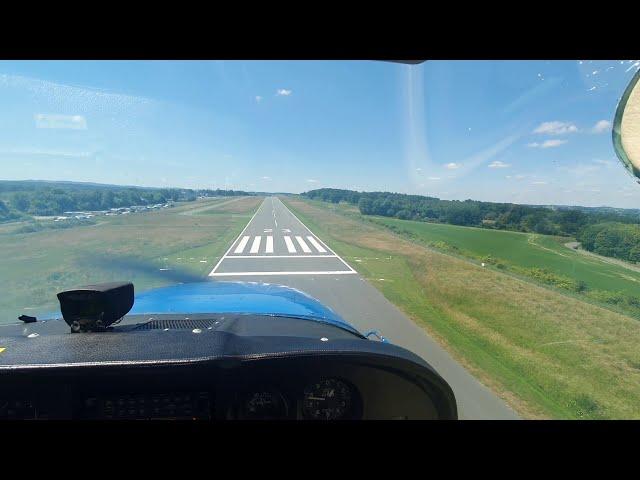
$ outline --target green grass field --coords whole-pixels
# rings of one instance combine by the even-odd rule
[[[624,292],[634,296],[640,294],[640,269],[626,268],[618,264],[592,256],[586,256],[567,247],[563,244],[575,239],[528,233],[522,233],[403,220],[381,217],[373,217],[376,222],[409,232],[421,240],[427,242],[435,242],[440,241],[480,256],[490,255],[495,258],[502,259],[514,265],[530,268],[547,268],[555,273],[583,281],[592,289]]]
[[[111,217],[99,217],[95,225],[56,230],[47,230],[25,234],[12,233],[20,224],[4,224],[0,230],[0,282],[3,286],[0,302],[0,323],[14,322],[23,313],[37,315],[55,311],[58,305],[55,295],[59,291],[81,285],[104,281],[125,280],[133,281],[136,291],[204,278],[253,214],[262,199],[257,197],[207,200],[183,204],[168,210]]]
[[[364,218],[351,208],[292,198],[282,199],[300,219],[391,301],[449,350],[453,356],[525,418],[593,419],[612,418],[640,418],[640,322],[636,319],[584,301],[579,296],[541,286],[534,282],[494,269],[482,268],[477,262],[442,253],[410,240]],[[526,248],[541,249],[526,242],[526,235],[507,234],[502,241],[512,247],[512,261],[526,256]],[[455,238],[468,248],[480,242],[464,239],[464,233],[485,235],[484,230],[455,228]],[[483,248],[491,249],[492,241],[485,239]],[[383,333],[393,341],[393,331]],[[486,231],[495,236],[504,232]]]

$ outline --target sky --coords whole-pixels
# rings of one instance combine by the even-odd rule
[[[323,187],[422,194],[447,199],[640,208],[640,187],[618,162],[611,142],[611,124],[619,98],[640,64],[635,60],[572,61],[428,61],[420,66],[368,61],[0,61],[0,179],[66,180],[162,187],[215,188],[297,193]]]

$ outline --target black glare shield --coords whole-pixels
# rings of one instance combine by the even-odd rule
[[[101,284],[89,285],[72,290],[64,291],[57,294],[60,304],[62,314],[64,319],[74,332],[99,330],[107,327],[127,314],[132,308],[134,301],[134,285],[130,282],[113,282]]]

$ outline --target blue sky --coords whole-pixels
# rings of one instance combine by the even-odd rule
[[[619,164],[612,149],[610,124],[620,95],[640,64],[636,61],[433,61],[417,66],[380,62],[267,62],[0,62],[0,178],[69,180],[141,185],[299,192],[320,187],[384,190],[437,196],[441,198],[497,201],[640,207],[640,188]]]

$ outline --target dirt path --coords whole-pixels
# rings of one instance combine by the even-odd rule
[[[629,263],[622,260],[617,259],[600,255],[580,248],[580,242],[568,242],[564,244],[564,246],[571,249],[576,252],[590,257],[601,261],[605,263],[616,265],[636,272],[640,272],[640,266],[634,265]]]
[[[545,250],[550,252],[564,257],[568,257],[568,256],[562,253],[547,247],[543,246],[539,244],[535,241],[537,237],[536,234],[531,234],[528,238],[527,240],[529,244],[541,249]]]

